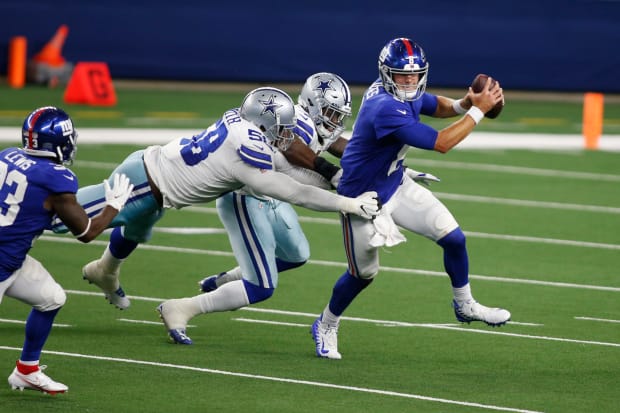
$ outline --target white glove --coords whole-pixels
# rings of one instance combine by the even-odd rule
[[[333,188],[336,189],[342,176],[343,170],[341,169],[339,169],[337,173],[331,178],[330,182]]]
[[[368,191],[355,198],[346,198],[346,205],[342,212],[355,214],[367,219],[373,219],[379,213],[380,207],[378,199],[378,194],[374,191]]]
[[[112,189],[107,180],[102,181],[104,182],[106,204],[119,211],[122,209],[129,197],[133,189],[134,185],[130,183],[129,178],[124,174],[115,173],[113,178],[114,182]]]
[[[441,180],[437,177],[429,173],[420,172],[406,167],[405,171],[408,176],[414,181],[429,187],[431,182],[440,182]]]

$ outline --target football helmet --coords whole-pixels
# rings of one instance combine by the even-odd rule
[[[292,142],[295,136],[293,130],[296,124],[296,118],[295,114],[294,103],[288,94],[281,90],[271,87],[262,87],[253,90],[248,93],[244,99],[240,108],[240,116],[244,119],[252,123],[261,130],[271,145],[285,152]]]
[[[411,101],[419,99],[425,91],[428,76],[429,64],[422,48],[410,39],[406,38],[396,38],[387,43],[381,51],[378,62],[378,66],[381,80],[386,91],[392,95],[402,100]],[[393,74],[419,74],[417,85],[414,85],[415,89],[410,85],[398,84],[393,79]]]
[[[299,105],[309,114],[315,125],[318,135],[323,141],[324,148],[330,145],[345,131],[345,121],[352,115],[351,104],[351,92],[346,82],[338,75],[332,73],[320,72],[312,75],[308,77],[301,91],[298,101]]]
[[[72,163],[76,153],[77,132],[74,129],[72,120],[67,113],[60,109],[52,106],[48,106],[39,108],[30,113],[24,121],[22,129],[22,138],[23,150],[27,153],[36,156],[54,158],[58,162],[67,165]]]

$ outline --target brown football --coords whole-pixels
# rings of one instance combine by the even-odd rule
[[[471,85],[472,90],[476,93],[478,93],[483,90],[484,87],[489,76],[485,74],[478,74],[473,81]],[[504,106],[504,101],[497,104],[490,110],[484,116],[493,119],[497,117],[501,112]],[[492,88],[496,83],[495,79],[492,79],[491,86]]]

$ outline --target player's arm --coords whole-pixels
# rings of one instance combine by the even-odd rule
[[[503,99],[502,90],[497,82],[494,87],[490,87],[492,80],[490,77],[482,91],[478,93],[474,93],[470,86],[466,96],[472,103],[470,109],[458,120],[438,132],[434,150],[443,153],[447,152],[467,137],[488,111]]]
[[[338,137],[327,149],[327,151],[338,158],[342,158],[343,153],[346,146],[348,142],[348,140],[342,137]]]
[[[67,227],[76,237],[80,241],[87,243],[93,240],[105,230],[112,220],[123,207],[130,195],[133,189],[133,185],[125,175],[115,174],[112,188],[104,179],[105,191],[106,205],[102,211],[92,218],[89,218],[86,212],[78,202],[74,193],[63,193],[53,194],[48,197],[45,204],[46,208],[54,211]]]
[[[348,198],[313,186],[301,184],[285,174],[271,170],[262,170],[250,167],[243,167],[237,170],[238,179],[254,192],[263,194],[277,199],[317,211],[339,211],[356,214],[369,219],[378,213],[379,208],[376,192],[365,193],[355,198]]]
[[[309,146],[303,143],[301,139],[295,139],[288,149],[283,153],[285,158],[293,165],[312,170],[317,172],[327,180],[333,183],[332,181],[339,172],[340,168],[312,151]]]

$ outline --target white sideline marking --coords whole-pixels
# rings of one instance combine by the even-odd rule
[[[8,323],[19,324],[23,324],[27,323],[23,320],[5,319],[0,318],[0,323]],[[73,325],[65,324],[54,323],[53,326],[54,327],[59,327],[63,328],[70,327],[74,327]]]
[[[139,320],[131,319],[119,318],[118,321],[132,323],[153,325],[162,326],[165,324],[162,322],[155,322],[147,320]],[[197,326],[191,324],[185,327],[192,328]]]
[[[593,285],[568,283],[516,278],[511,278],[492,276],[470,274],[468,278],[489,281],[538,285],[558,287],[616,292],[620,292],[620,287],[599,286]],[[185,248],[147,244],[141,244],[139,249],[148,250],[207,255],[234,257],[233,252]],[[380,266],[380,271],[387,271],[410,274],[443,277],[447,276],[444,272],[393,267]],[[44,235],[37,239],[44,241],[79,244],[80,242],[69,236],[48,236]],[[318,260],[308,260],[308,264],[342,268],[346,268],[348,264],[339,262]],[[107,246],[107,241],[92,240],[88,245]]]
[[[576,316],[573,318],[580,320],[596,321],[605,322],[616,323],[620,323],[620,320],[611,319],[607,319],[588,317],[580,317]]]
[[[295,379],[280,377],[260,375],[222,370],[203,368],[192,366],[132,359],[101,356],[45,350],[42,353],[62,356],[96,360],[117,362],[130,364],[169,368],[221,375],[276,382],[342,390],[412,399],[434,402],[453,405],[475,407],[483,409],[501,411],[521,413],[544,413],[538,411],[491,405],[426,396],[416,394],[396,392],[392,391],[334,384],[330,383]],[[21,351],[21,348],[5,346],[0,346],[0,350]]]

